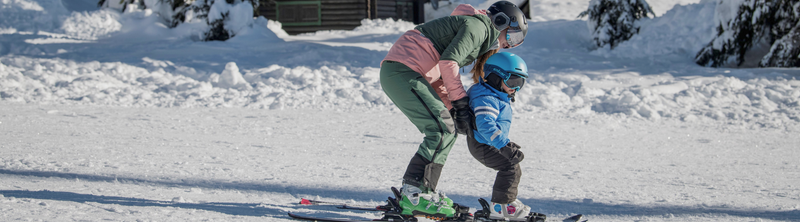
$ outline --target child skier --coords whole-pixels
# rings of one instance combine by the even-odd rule
[[[520,146],[508,139],[512,116],[512,110],[510,105],[516,92],[520,90],[528,76],[526,63],[517,55],[506,52],[501,52],[488,57],[482,72],[473,71],[473,80],[477,83],[469,89],[470,107],[474,112],[475,118],[475,125],[472,133],[468,134],[467,139],[469,150],[473,157],[486,166],[498,171],[493,188],[490,219],[524,220],[531,208],[523,204],[517,198],[517,189],[521,176],[521,169],[518,163],[524,159],[523,153],[519,150]]]

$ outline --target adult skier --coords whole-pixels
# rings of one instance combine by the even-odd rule
[[[467,4],[459,5],[450,16],[429,21],[405,33],[397,40],[381,63],[380,80],[384,92],[425,137],[410,161],[403,177],[402,197],[400,201],[403,215],[439,217],[452,217],[455,212],[452,201],[436,189],[437,184],[443,167],[456,138],[456,132],[463,135],[470,131],[475,118],[469,106],[469,99],[460,79],[459,68],[477,61],[473,70],[482,70],[486,60],[500,48],[512,48],[521,45],[527,33],[527,20],[521,10],[511,2],[501,1],[493,4],[486,10],[478,10]]]

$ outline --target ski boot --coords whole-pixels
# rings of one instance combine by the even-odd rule
[[[454,204],[454,202],[444,194],[444,192],[431,191],[430,194],[437,195],[439,196],[439,200],[442,202],[446,203],[446,205],[451,206],[455,205]],[[417,189],[420,189],[418,188],[414,187]],[[402,189],[401,187],[401,191],[402,193]],[[400,196],[397,197],[400,198]]]
[[[440,202],[442,202],[446,205],[449,206],[453,206],[454,204],[454,202],[443,193],[445,192],[439,192],[433,191],[432,194],[440,196],[439,197]]]
[[[424,192],[418,187],[412,185],[404,184],[401,190],[401,198],[399,204],[402,209],[401,215],[412,216],[423,216],[430,219],[437,220],[443,220],[447,218],[453,218],[456,212],[456,211],[453,207],[452,200],[441,194],[433,192]]]
[[[490,208],[492,210],[489,216],[490,219],[497,220],[522,221],[526,221],[530,213],[530,207],[525,205],[519,200],[515,200],[512,202],[507,204],[503,204],[497,203],[492,202]]]

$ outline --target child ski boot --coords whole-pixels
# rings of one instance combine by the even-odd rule
[[[521,202],[518,199],[510,203],[504,204],[496,203],[492,202],[490,208],[493,211],[489,214],[489,218],[495,220],[523,221],[526,221],[527,217],[530,213],[530,207],[525,205]]]
[[[437,220],[443,220],[446,218],[451,218],[455,216],[456,211],[453,207],[453,201],[442,194],[434,192],[424,192],[418,187],[412,185],[404,184],[401,193],[401,199],[398,203],[402,209],[401,215],[414,216],[423,216],[430,219]]]

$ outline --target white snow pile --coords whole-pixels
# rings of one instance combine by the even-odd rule
[[[185,76],[164,71],[164,67],[188,75],[198,75],[194,69],[186,67],[176,67],[168,61],[160,61],[144,58],[151,70],[122,63],[105,63],[95,62],[81,63],[60,59],[36,59],[32,58],[4,56],[0,58],[0,95],[3,100],[30,103],[86,104],[147,107],[246,107],[276,109],[291,108],[335,108],[339,106],[343,108],[384,106],[390,103],[379,88],[377,68],[363,68],[352,72],[344,67],[310,69],[306,67],[288,68],[275,65],[242,73],[234,62],[229,62],[221,74],[211,74],[208,81],[199,81]]]
[[[366,19],[361,21],[361,25],[352,30],[327,30],[319,31],[312,33],[302,33],[298,36],[321,36],[344,35],[357,35],[367,33],[403,33],[414,28],[416,26],[412,23],[406,21],[389,19],[382,19],[366,20]]]
[[[378,64],[393,40],[414,24],[389,20],[364,21],[362,26],[351,31],[324,31],[291,37],[279,30],[280,23],[263,19],[241,22],[249,23],[240,34],[226,42],[203,42],[183,43],[171,41],[192,42],[187,30],[169,30],[146,11],[121,14],[112,10],[68,11],[59,1],[43,0],[2,1],[0,11],[0,100],[24,103],[102,105],[148,107],[242,107],[264,109],[293,109],[300,108],[354,110],[395,108],[380,88]],[[552,21],[532,22],[528,41],[519,48],[510,50],[527,60],[532,77],[517,96],[516,111],[559,113],[570,115],[615,115],[621,118],[640,118],[655,121],[665,118],[679,119],[684,121],[718,123],[741,127],[795,128],[800,122],[800,83],[797,69],[716,69],[700,67],[693,63],[694,54],[713,37],[715,0],[708,0],[695,4],[679,5],[655,18],[642,20],[640,34],[610,50],[605,47],[591,52],[589,32],[584,21]],[[199,53],[191,47],[200,47],[206,50],[227,50],[243,56],[230,58],[225,54],[207,62],[214,53]],[[293,55],[302,55],[307,61],[292,60],[294,65],[288,66],[272,63]],[[147,53],[174,45],[186,45],[185,51],[161,51],[167,54]],[[361,58],[342,58],[342,56],[362,54],[361,49],[379,53]],[[370,66],[333,65],[329,62],[342,60],[355,64],[375,64]],[[119,62],[106,62],[106,53],[121,57]],[[462,79],[469,83],[468,68],[462,71]],[[333,50],[316,51],[320,45],[331,46]],[[145,51],[135,48],[132,42],[141,42]],[[265,55],[263,49],[283,49]],[[31,39],[49,35],[50,41]],[[84,46],[91,47],[91,51],[82,52]]]
[[[0,15],[3,19],[0,19],[0,29],[5,29],[14,28],[18,31],[29,32],[33,32],[41,30],[52,30],[60,27],[60,21],[69,15],[69,11],[62,5],[61,0],[2,0],[0,3]]]
[[[599,76],[591,76],[578,73],[562,73],[534,76],[538,81],[532,82],[519,92],[516,106],[528,110],[543,109],[582,114],[606,113],[657,120],[663,118],[676,118],[689,122],[714,120],[736,125],[751,125],[783,128],[786,125],[795,125],[798,121],[798,103],[800,96],[800,81],[794,80],[757,78],[744,81],[734,77],[717,76],[711,77],[675,77],[667,73],[659,75],[643,76],[634,72],[624,72],[615,74],[603,74]]]
[[[119,15],[110,11],[104,10],[100,10],[95,12],[73,12],[71,16],[64,21],[61,27],[67,36],[77,39],[96,40],[100,38],[109,36],[109,35],[122,29],[122,25],[118,20]]]

